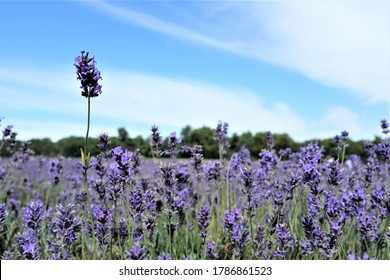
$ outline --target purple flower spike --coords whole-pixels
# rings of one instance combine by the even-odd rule
[[[100,71],[95,67],[96,62],[94,57],[90,58],[89,53],[85,53],[85,51],[81,51],[81,56],[76,56],[74,65],[77,70],[77,79],[81,81],[82,96],[87,97],[85,98],[95,97],[99,96],[102,92],[102,86],[98,83],[101,78]]]
[[[158,260],[172,260],[172,256],[171,258],[170,254],[166,254],[163,252],[161,256],[158,256]]]
[[[3,225],[5,224],[6,220],[6,209],[5,205],[1,204],[0,205],[0,234],[3,230]]]
[[[207,206],[203,206],[198,213],[198,225],[201,230],[202,231],[198,234],[205,240],[208,234],[207,228],[210,224],[211,216],[211,210]]]

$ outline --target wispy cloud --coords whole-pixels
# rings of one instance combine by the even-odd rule
[[[171,23],[149,15],[129,9],[120,7],[104,1],[98,1],[94,2],[88,2],[88,4],[100,10],[128,23],[136,25],[179,38],[186,40],[193,41],[210,46],[217,48],[222,49],[229,51],[234,51],[234,49],[228,44],[221,42],[196,31],[177,24]]]
[[[373,3],[365,1],[261,1],[238,3],[229,6],[224,3],[202,4],[204,13],[192,15],[203,19],[203,25],[188,25],[184,22],[171,22],[154,15],[144,13],[105,2],[99,2],[90,4],[102,11],[128,23],[166,34],[181,39],[190,41],[272,63],[295,70],[315,81],[331,86],[342,88],[371,102],[388,102],[390,85],[389,72],[389,12],[390,6],[389,1],[377,1]],[[204,29],[208,22],[210,29]],[[209,6],[209,12],[205,11]]]
[[[126,120],[130,122],[141,122],[148,125],[156,124],[166,127],[172,127],[179,129],[189,124],[195,127],[199,127],[203,125],[214,126],[219,120],[228,121],[235,132],[252,131],[259,131],[269,129],[279,132],[287,131],[296,135],[305,131],[305,122],[286,104],[282,102],[266,106],[264,101],[255,93],[244,89],[229,89],[199,82],[178,80],[161,77],[132,73],[106,72],[106,91],[116,95],[96,102],[96,112],[102,116],[108,116],[113,110],[115,114],[111,114],[111,118]]]
[[[159,125],[164,136],[173,131],[179,132],[186,124],[196,128],[205,125],[213,128],[219,120],[230,123],[230,131],[239,133],[250,131],[254,133],[269,130],[275,133],[287,133],[297,141],[318,138],[329,138],[345,129],[350,131],[352,139],[371,139],[376,131],[377,124],[371,123],[347,107],[329,107],[321,118],[308,120],[303,118],[295,109],[281,100],[272,103],[260,93],[243,88],[229,88],[193,80],[181,80],[126,71],[116,71],[105,69],[104,74],[103,94],[92,100],[92,125],[90,134],[95,136],[104,131],[115,136],[119,127],[126,127],[132,136],[140,135],[149,136],[151,124]],[[79,92],[76,83],[73,90],[64,85],[65,91],[59,83],[56,87],[35,82],[35,87],[30,86],[32,81],[13,78],[14,83],[7,85],[7,92],[12,92],[11,98],[0,88],[1,99],[0,112],[8,109],[13,111],[12,117],[5,116],[5,124],[13,124],[22,139],[50,137],[55,140],[72,135],[83,136],[86,128],[86,102]],[[49,77],[53,70],[49,68],[26,73],[27,77]],[[38,115],[28,115],[25,110],[34,110]],[[43,111],[46,117],[38,116]],[[63,83],[74,83],[65,79]],[[50,100],[51,94],[57,97]],[[369,126],[373,129],[362,129]],[[7,77],[13,76],[8,72]]]

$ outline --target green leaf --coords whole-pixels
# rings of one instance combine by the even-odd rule
[[[81,161],[84,166],[85,166],[85,159],[84,150],[83,152],[82,148],[80,148],[81,154]]]

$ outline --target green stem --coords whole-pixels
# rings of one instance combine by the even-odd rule
[[[83,163],[85,167],[84,180],[85,187],[87,195],[88,210],[90,213],[89,217],[91,222],[92,230],[92,234],[93,254],[93,258],[95,261],[96,257],[96,250],[97,252],[96,245],[96,240],[94,223],[92,210],[91,207],[91,198],[89,190],[87,173],[89,166],[89,157],[87,151],[88,142],[90,125],[90,97],[88,97],[88,116],[87,129],[85,141],[84,154],[84,161]]]
[[[87,151],[88,147],[88,142],[90,126],[90,97],[88,97],[88,115],[87,128],[85,141],[84,154],[84,160],[85,170],[84,179],[87,183],[87,173],[89,166],[89,159]]]

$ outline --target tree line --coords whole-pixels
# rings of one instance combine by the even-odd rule
[[[80,157],[80,148],[85,146],[85,137],[80,137],[70,136],[55,142],[48,138],[29,140],[29,148],[33,150],[35,155],[49,157],[61,156],[68,157]],[[188,125],[181,130],[180,136],[182,145],[190,146],[199,145],[203,146],[203,154],[205,158],[213,159],[219,157],[218,144],[214,136],[214,129],[205,126],[195,129]],[[267,148],[266,132],[259,132],[255,133],[247,132],[240,134],[234,133],[228,138],[230,146],[227,152],[228,157],[244,146],[250,151],[252,157],[257,157],[261,150]],[[318,140],[314,139],[308,140],[304,142],[296,142],[287,133],[278,134],[273,134],[274,144],[273,149],[277,151],[284,149],[289,148],[294,152],[298,152],[300,147],[306,145],[310,142],[317,141],[325,150],[325,154],[329,156],[337,157],[337,146],[332,138]],[[131,137],[126,129],[122,127],[118,129],[118,135],[111,137],[111,147],[121,146],[125,149],[132,151],[138,148],[143,156],[148,157],[152,157],[152,153],[149,142],[149,137],[135,136],[137,137]],[[364,149],[364,140],[355,141],[347,140],[348,146],[346,150],[346,156],[353,154],[360,156],[365,160],[366,156]],[[88,148],[92,156],[97,155],[99,151],[97,146],[98,142],[98,138],[89,138]],[[3,148],[0,152],[0,156],[7,156],[7,150]],[[373,143],[378,143],[382,140],[376,136]],[[168,135],[164,140],[165,148],[168,141]],[[189,154],[178,154],[182,157],[189,157]]]

